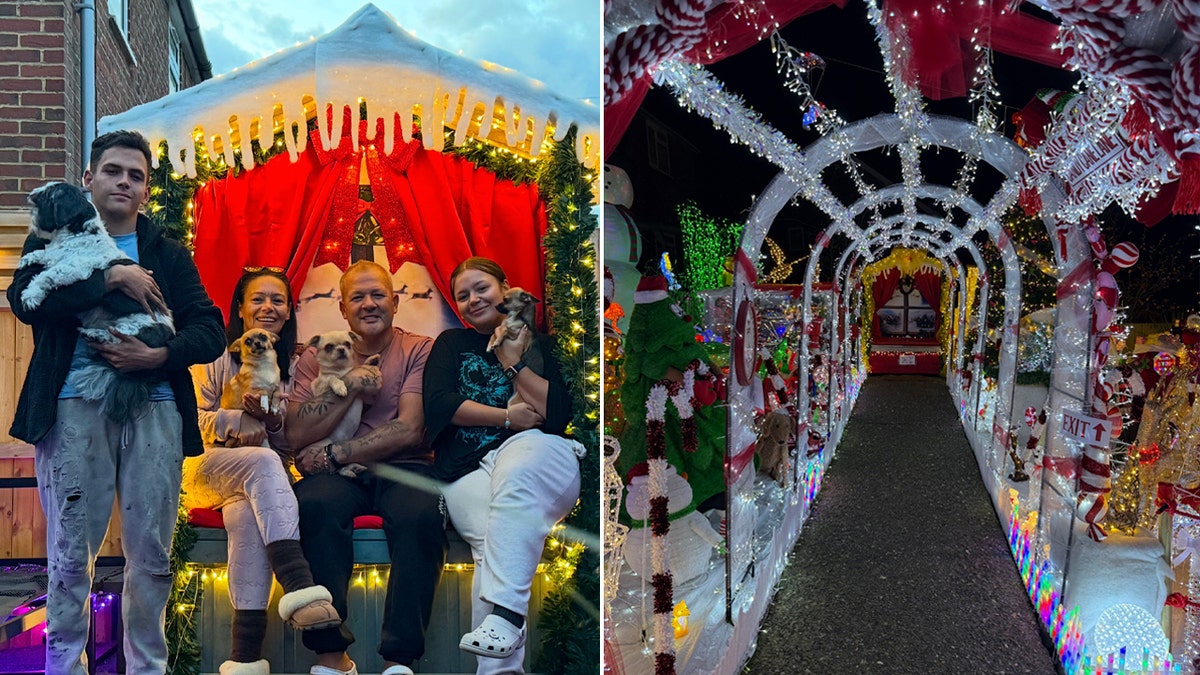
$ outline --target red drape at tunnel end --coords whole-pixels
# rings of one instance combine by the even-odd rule
[[[872,294],[875,304],[876,313],[872,318],[872,335],[877,337],[881,335],[880,319],[878,312],[891,298],[899,286],[901,276],[900,269],[893,268],[876,276],[872,289]]]
[[[935,313],[935,318],[939,326],[941,319],[941,290],[942,278],[940,273],[924,270],[916,272],[913,276],[914,284],[926,302]]]
[[[359,152],[321,159],[311,142],[294,164],[285,153],[252,170],[205,183],[194,194],[195,260],[206,290],[223,312],[227,312],[233,289],[245,265],[284,267],[295,293],[299,293],[309,269],[327,238],[327,222],[341,220],[356,221],[366,207],[360,201],[338,199],[349,189],[357,196]],[[542,241],[547,229],[545,206],[534,184],[517,185],[460,158],[420,148],[403,170],[389,162],[369,162],[376,200],[370,207],[373,213],[390,208],[378,201],[383,195],[398,200],[408,222],[405,231],[417,253],[411,257],[425,265],[448,304],[454,305],[448,285],[450,272],[462,260],[473,255],[491,257],[503,267],[512,286],[520,286],[544,299],[545,273]],[[392,259],[393,242],[387,244],[393,273],[404,261]],[[332,213],[336,206],[347,208],[352,212]],[[342,144],[351,143],[347,132]]]

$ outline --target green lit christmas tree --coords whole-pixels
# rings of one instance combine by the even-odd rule
[[[694,325],[676,313],[677,307],[667,294],[665,280],[660,277],[644,277],[638,289],[625,344],[625,379],[621,388],[621,403],[625,414],[626,426],[620,440],[622,450],[616,467],[623,476],[636,464],[646,461],[647,431],[646,416],[648,395],[654,385],[665,378],[678,377],[695,361],[706,362],[707,354],[702,344],[696,341]],[[694,451],[685,451],[679,416],[673,405],[668,404],[664,424],[667,462],[686,478],[692,488],[695,506],[724,490],[725,411],[714,405],[697,405],[694,412],[698,444]]]

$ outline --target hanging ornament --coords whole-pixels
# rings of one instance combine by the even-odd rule
[[[1133,244],[1129,242],[1121,242],[1115,246],[1110,254],[1103,264],[1103,270],[1111,274],[1120,269],[1127,269],[1137,263],[1140,254],[1138,248]]]
[[[784,87],[798,96],[802,113],[802,128],[807,129],[818,121],[825,109],[824,105],[815,99],[814,93],[824,73],[826,65],[824,60],[814,53],[799,50],[789,45],[777,31],[770,38],[772,51],[775,55],[777,72],[784,78]]]

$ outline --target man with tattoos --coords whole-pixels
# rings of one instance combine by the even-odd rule
[[[370,465],[384,463],[422,477],[431,476],[433,453],[425,442],[422,393],[423,372],[432,340],[392,326],[398,302],[388,271],[374,262],[360,261],[350,266],[340,279],[341,311],[349,326],[361,338],[354,343],[356,367],[346,378],[350,394],[342,398],[331,392],[314,398],[310,385],[319,373],[314,347],[306,350],[296,365],[285,430],[292,448],[305,448],[296,455],[296,466],[305,477],[295,485],[300,514],[300,539],[316,583],[328,588],[340,617],[347,618],[347,597],[353,564],[352,521],[357,515],[381,515],[391,557],[379,652],[386,664],[382,675],[412,675],[411,664],[422,656],[433,599],[445,560],[446,548],[445,523],[436,489],[430,492],[418,486],[422,480],[394,482],[367,472],[350,479],[338,473],[338,468],[351,463]],[[303,644],[318,655],[311,675],[357,675],[357,669],[345,650],[356,640],[345,624],[333,628],[305,631]],[[357,393],[364,399],[361,424],[353,439],[344,443],[318,444],[335,428]],[[360,365],[373,354],[381,356],[379,367]]]

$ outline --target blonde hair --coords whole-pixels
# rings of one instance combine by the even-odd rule
[[[358,274],[365,273],[374,273],[380,276],[390,295],[395,293],[391,275],[386,268],[376,262],[368,260],[360,260],[350,265],[344,272],[339,281],[339,290],[344,297],[347,293],[347,287],[348,279]]]

